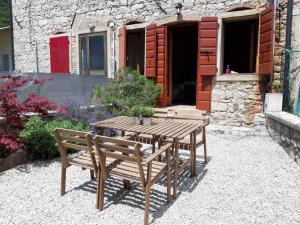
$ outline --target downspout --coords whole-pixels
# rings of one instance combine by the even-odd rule
[[[10,34],[11,40],[11,59],[12,65],[11,67],[13,72],[15,69],[15,64],[14,43],[14,38],[13,21],[13,17],[12,4],[12,0],[10,0],[9,3],[9,10],[10,22],[10,26],[11,36]]]
[[[293,7],[293,0],[288,0],[287,7],[287,15],[286,30],[286,34],[285,53],[284,74],[283,81],[283,111],[287,111],[286,112],[290,111],[289,103],[290,101],[290,86],[289,81],[290,77],[289,75],[290,71],[291,45],[292,25]]]

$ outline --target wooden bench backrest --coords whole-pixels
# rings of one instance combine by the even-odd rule
[[[206,125],[209,124],[209,116],[208,116],[206,111],[202,110],[197,110],[195,113],[195,110],[174,109],[173,110],[172,108],[174,116],[172,117],[168,117],[168,110],[166,109],[155,109],[155,112],[154,117],[156,118],[160,118],[173,119],[181,121],[189,121],[194,122],[192,121],[198,122],[200,121],[205,123]]]
[[[101,168],[102,171],[104,175],[107,175],[108,173],[105,162],[106,161],[106,157],[108,157],[112,158],[116,160],[126,161],[132,163],[136,163],[138,166],[142,185],[145,185],[145,177],[143,169],[142,162],[141,150],[142,144],[132,141],[122,139],[122,140],[115,138],[108,137],[97,135],[95,138],[95,142],[96,150],[99,160]]]
[[[95,159],[93,152],[93,144],[94,146],[92,135],[91,133],[78,131],[74,130],[58,128],[57,127],[54,131],[55,138],[57,143],[62,160],[62,163],[67,166],[69,163],[69,161],[67,157],[67,151],[68,149],[85,151],[86,152],[90,155],[93,167],[96,172],[97,168],[97,167]]]

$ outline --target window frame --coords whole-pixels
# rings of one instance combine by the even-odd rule
[[[97,32],[90,33],[86,33],[80,34],[78,35],[79,57],[79,68],[80,74],[82,71],[82,61],[81,44],[82,38],[86,37],[86,53],[87,69],[82,73],[83,75],[92,76],[107,76],[108,72],[108,70],[107,65],[108,67],[107,58],[108,60],[107,51],[107,31],[95,31]],[[90,59],[89,52],[90,54],[89,45],[89,38],[96,36],[103,36],[104,44],[103,42],[104,48],[104,70],[91,70],[90,67]]]

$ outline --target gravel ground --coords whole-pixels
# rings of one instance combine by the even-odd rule
[[[208,139],[209,162],[206,166],[203,164],[202,149],[197,153],[197,177],[190,178],[188,169],[184,171],[179,180],[179,194],[177,199],[170,204],[166,204],[166,191],[163,179],[159,184],[154,186],[151,196],[150,220],[152,224],[171,225],[182,224],[213,224],[256,224],[271,225],[275,224],[300,225],[300,166],[293,162],[280,146],[272,141],[270,137],[239,137],[209,134]],[[7,225],[13,224],[30,225],[37,224],[41,225],[60,224],[64,225],[81,224],[143,224],[143,217],[144,195],[139,186],[135,185],[131,191],[123,190],[121,180],[110,180],[106,184],[105,210],[101,212],[95,210],[95,199],[96,181],[89,181],[89,173],[73,166],[67,170],[67,195],[59,197],[60,165],[58,159],[50,162],[38,162],[30,163],[0,174],[0,224]]]

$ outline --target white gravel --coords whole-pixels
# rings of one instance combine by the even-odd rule
[[[198,153],[197,177],[189,178],[189,170],[185,170],[180,177],[178,198],[170,204],[166,204],[164,181],[155,186],[151,194],[151,203],[150,220],[152,224],[171,225],[181,224],[208,225],[229,224],[296,225],[300,225],[300,166],[293,162],[280,146],[272,141],[269,137],[238,137],[208,134],[208,152],[210,160],[207,166],[203,166],[202,149]],[[89,173],[73,166],[67,170],[67,195],[59,197],[60,165],[58,159],[50,162],[34,162],[0,174],[0,225],[18,224],[22,225],[31,224],[45,225],[56,224],[68,225],[77,224],[143,224],[144,195],[139,186],[135,186],[131,191],[122,190],[122,182],[117,180],[110,180],[106,185],[105,211],[99,213],[95,208],[95,197],[96,181],[89,181]]]

